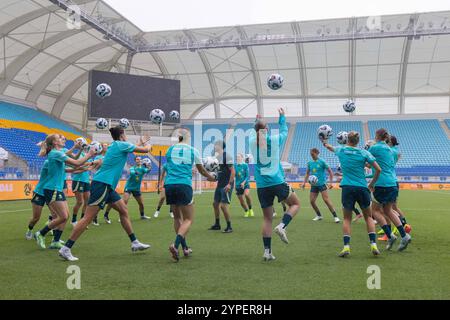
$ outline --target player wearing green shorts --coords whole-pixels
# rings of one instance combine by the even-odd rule
[[[306,173],[302,187],[303,191],[305,189],[305,185],[308,180],[310,175],[315,175],[318,179],[316,185],[311,186],[310,197],[310,203],[316,214],[316,216],[312,221],[319,221],[323,219],[320,210],[317,206],[316,203],[319,193],[321,194],[324,201],[334,218],[334,223],[339,223],[340,219],[338,218],[334,207],[329,197],[328,190],[333,188],[333,173],[330,167],[323,159],[319,158],[320,151],[316,148],[312,148],[310,153],[312,160],[307,163],[307,169]],[[326,176],[325,171],[329,174],[330,183],[327,187],[326,180]]]
[[[245,163],[243,154],[238,154],[237,159],[237,163],[235,164],[236,178],[235,186],[236,190],[236,194],[244,211],[244,217],[254,217],[254,213],[252,207],[252,200],[250,196],[249,172],[249,168],[247,163]]]
[[[53,134],[48,136],[41,146],[40,156],[47,156],[48,168],[47,178],[42,186],[45,202],[57,216],[46,226],[35,234],[35,238],[39,247],[45,249],[45,235],[53,229],[54,239],[49,249],[57,249],[61,247],[60,239],[69,215],[69,210],[63,188],[66,168],[66,164],[76,168],[82,165],[94,155],[93,150],[82,158],[75,160],[66,155],[62,150],[65,142],[61,135],[57,134]],[[80,144],[76,144],[73,148],[80,148]]]
[[[143,176],[149,172],[149,171],[146,167],[142,165],[141,161],[141,157],[136,157],[135,159],[136,165],[130,168],[130,175],[126,183],[125,187],[123,199],[126,205],[127,204],[131,195],[135,198],[137,202],[139,207],[140,217],[143,220],[147,220],[151,217],[146,216],[144,212],[144,206],[141,191],[141,187]]]
[[[380,177],[375,184],[375,188],[373,192],[374,200],[373,204],[374,216],[376,220],[380,223],[388,239],[387,244],[387,249],[390,250],[395,242],[397,238],[392,232],[390,227],[385,218],[386,216],[395,225],[402,239],[397,251],[402,251],[406,249],[411,240],[411,236],[405,232],[403,225],[398,215],[393,210],[393,204],[397,201],[398,193],[398,186],[397,177],[395,171],[395,156],[393,150],[387,145],[386,141],[389,137],[389,133],[384,128],[376,130],[376,142],[369,150],[379,164],[382,170]]]
[[[151,146],[146,146],[142,138],[138,146],[128,142],[123,128],[116,126],[109,130],[114,141],[110,145],[103,160],[101,167],[94,176],[91,185],[91,195],[88,202],[88,207],[84,216],[77,224],[74,228],[70,237],[63,248],[59,251],[59,255],[64,259],[70,261],[75,261],[79,260],[71,254],[71,249],[75,243],[99,212],[107,203],[111,203],[113,208],[119,212],[121,223],[131,242],[131,248],[133,252],[149,249],[150,245],[144,244],[138,241],[133,231],[131,223],[128,214],[128,207],[115,190],[120,179],[129,153],[135,152],[140,153],[149,153]]]
[[[285,202],[289,207],[284,214],[281,222],[275,227],[274,231],[284,243],[288,244],[288,241],[286,229],[294,216],[298,213],[300,206],[299,199],[291,187],[286,183],[283,170],[281,163],[281,148],[285,144],[288,133],[288,129],[284,110],[280,107],[279,112],[279,122],[280,128],[279,134],[272,134],[268,132],[268,125],[259,118],[255,124],[255,133],[250,138],[249,142],[251,153],[256,161],[255,166],[255,176],[258,198],[263,212],[264,218],[262,232],[264,251],[263,259],[266,261],[274,260],[275,258],[272,253],[271,240],[272,236],[273,206],[275,197],[277,197],[279,202]]]
[[[375,184],[380,174],[381,170],[374,157],[368,151],[357,148],[359,141],[359,132],[351,131],[348,135],[348,141],[346,146],[333,147],[324,140],[324,146],[338,157],[341,165],[343,176],[340,186],[342,190],[342,203],[344,215],[343,232],[344,248],[339,254],[340,258],[350,255],[350,246],[351,232],[352,212],[357,202],[363,213],[367,228],[371,251],[375,255],[380,255],[376,242],[375,224],[372,218],[371,201],[370,191],[374,189]],[[367,186],[365,174],[365,169],[366,163],[369,163],[376,171],[371,183]]]
[[[198,150],[194,148],[190,145],[190,134],[188,130],[180,129],[178,132],[178,143],[169,148],[166,155],[167,163],[167,175],[164,182],[167,204],[173,206],[174,218],[174,227],[176,235],[175,241],[169,247],[169,251],[173,259],[178,262],[179,260],[179,246],[182,246],[183,252],[186,257],[190,255],[192,251],[187,245],[186,240],[186,236],[190,229],[193,222],[194,214],[192,180],[192,167],[195,165],[200,174],[207,178],[210,181],[215,181],[215,178],[209,174],[203,166]]]
[[[72,220],[71,222],[73,226],[77,224],[77,216],[80,209],[82,213],[81,217],[83,217],[87,207],[87,203],[90,195],[90,180],[89,167],[85,167],[78,173],[72,174],[72,190],[76,198],[76,202],[73,208],[72,216]],[[82,150],[79,154],[82,158],[85,154]]]

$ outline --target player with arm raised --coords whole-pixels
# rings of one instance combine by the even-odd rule
[[[119,126],[110,129],[111,135],[114,141],[110,145],[102,163],[101,167],[94,176],[91,185],[91,195],[88,202],[88,207],[84,216],[75,227],[69,239],[59,253],[64,260],[75,261],[79,259],[72,255],[71,249],[75,243],[99,212],[107,203],[111,203],[113,208],[119,212],[121,223],[131,242],[131,248],[133,252],[149,249],[150,245],[144,244],[138,241],[133,231],[131,223],[129,218],[127,205],[115,190],[120,179],[129,153],[137,152],[138,153],[149,153],[151,146],[146,146],[142,138],[139,146],[128,142],[123,128]]]
[[[375,255],[380,255],[376,242],[375,224],[372,218],[371,203],[371,196],[370,192],[374,189],[375,184],[380,174],[381,170],[375,159],[368,151],[357,148],[360,139],[358,132],[353,131],[348,133],[348,141],[346,146],[334,147],[328,144],[325,139],[324,146],[338,157],[341,165],[343,176],[340,186],[342,190],[342,203],[344,215],[343,232],[344,248],[339,254],[340,258],[350,255],[350,246],[351,232],[352,212],[357,202],[362,210],[367,227],[371,251]],[[368,187],[365,176],[365,166],[368,161],[376,170],[374,178]]]
[[[127,206],[129,199],[131,195],[135,198],[137,202],[139,207],[140,217],[143,220],[147,220],[151,217],[146,216],[144,210],[144,205],[141,192],[141,187],[143,176],[149,172],[149,171],[146,167],[142,165],[142,159],[138,155],[135,159],[136,165],[130,168],[130,175],[126,183],[124,192],[123,200]]]
[[[286,229],[294,216],[298,213],[300,206],[299,200],[293,189],[286,183],[283,170],[281,163],[281,150],[286,141],[288,133],[288,129],[284,110],[280,107],[279,112],[279,120],[280,130],[279,134],[270,134],[268,131],[268,125],[259,118],[255,124],[255,133],[250,138],[249,144],[253,157],[256,161],[255,166],[255,177],[256,181],[258,198],[263,212],[264,218],[262,232],[264,251],[263,259],[266,261],[274,260],[275,258],[272,253],[271,241],[272,237],[273,206],[275,197],[277,197],[279,202],[284,201],[289,207],[282,217],[282,221],[275,227],[274,231],[284,243],[288,243]]]

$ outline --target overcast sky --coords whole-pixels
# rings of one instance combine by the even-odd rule
[[[360,16],[369,16],[387,14],[420,12],[450,10],[450,0],[340,0],[215,0],[165,0],[161,1],[147,0],[104,0],[110,5],[144,31],[155,31],[218,26],[227,26],[236,25],[308,20]]]

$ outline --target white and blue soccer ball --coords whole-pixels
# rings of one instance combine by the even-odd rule
[[[216,172],[219,168],[219,160],[215,157],[210,156],[203,159],[203,165],[208,172]]]
[[[337,138],[337,142],[342,145],[347,144],[348,140],[348,132],[344,131],[342,131],[338,133],[336,137]]]
[[[119,120],[119,126],[124,129],[127,129],[130,125],[130,123],[128,119],[124,118],[123,118]]]
[[[99,129],[104,129],[108,127],[108,121],[104,118],[98,118],[96,121],[96,127]]]
[[[268,87],[272,90],[277,90],[283,87],[284,79],[280,74],[273,74],[271,75],[270,75],[267,81],[267,83]]]
[[[77,138],[75,141],[76,143],[80,143],[82,149],[86,149],[88,146],[88,144],[85,138],[81,137]]]
[[[165,119],[165,113],[160,109],[155,109],[151,111],[150,116],[150,121],[155,124],[161,124]]]
[[[356,109],[356,105],[355,104],[352,100],[350,100],[346,101],[343,105],[343,108],[345,112],[352,113]]]
[[[92,141],[87,148],[87,150],[89,153],[93,149],[96,155],[101,154],[101,153],[103,150],[102,144],[96,141]]]
[[[318,177],[314,175],[310,175],[308,179],[308,181],[311,186],[315,186],[318,182]]]
[[[375,143],[375,141],[373,140],[368,140],[365,144],[364,148],[365,150],[369,150]]]
[[[180,119],[180,115],[178,111],[174,110],[172,110],[169,115],[169,118],[172,120],[178,120]]]
[[[321,141],[328,140],[333,134],[332,128],[328,125],[325,124],[320,126],[317,133],[318,133],[318,136]]]
[[[150,158],[146,158],[142,159],[142,165],[148,169],[151,170],[152,166],[152,164]]]
[[[96,94],[99,98],[103,99],[111,96],[112,92],[112,90],[110,86],[109,85],[105,83],[100,83],[102,84],[97,85],[96,90]]]

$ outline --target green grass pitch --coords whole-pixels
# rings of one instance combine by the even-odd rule
[[[277,238],[273,238],[273,251],[278,260],[267,263],[262,261],[261,214],[253,189],[255,218],[244,219],[235,194],[232,205],[234,234],[224,234],[207,230],[214,220],[211,205],[213,193],[207,192],[195,197],[196,219],[187,241],[194,251],[193,257],[173,263],[168,252],[168,245],[175,239],[167,207],[163,208],[160,218],[147,221],[138,220],[137,203],[132,199],[130,203],[130,211],[135,232],[140,240],[151,244],[152,248],[144,253],[132,254],[129,241],[117,220],[117,213],[111,213],[113,225],[91,226],[72,250],[81,259],[75,264],[81,268],[81,290],[70,290],[66,287],[68,263],[59,259],[56,251],[39,249],[34,241],[26,241],[24,237],[30,213],[30,201],[2,202],[0,208],[0,299],[450,299],[450,193],[443,191],[401,191],[400,206],[407,214],[408,221],[412,226],[413,241],[406,252],[385,252],[383,243],[379,243],[383,255],[374,258],[369,251],[367,235],[363,221],[353,225],[352,256],[347,259],[338,258],[337,254],[342,246],[341,224],[334,224],[322,201],[318,201],[325,219],[320,222],[312,222],[313,213],[308,202],[308,191],[297,191],[302,203],[301,211],[288,228],[289,245],[285,245]],[[367,289],[367,269],[372,264],[381,268],[381,290]],[[145,198],[146,214],[153,214],[157,198],[156,194],[147,194]],[[340,190],[330,192],[335,205],[339,207]],[[72,228],[69,224],[62,238],[67,239]],[[281,218],[280,213],[275,221]]]

